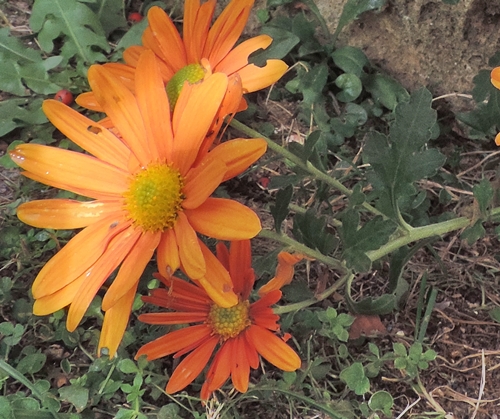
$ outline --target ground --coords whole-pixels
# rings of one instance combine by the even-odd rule
[[[464,419],[498,418],[500,411],[500,351],[498,345],[500,338],[500,324],[490,318],[489,309],[500,305],[498,273],[500,269],[500,263],[495,256],[500,247],[492,226],[487,226],[492,235],[470,246],[460,239],[458,234],[450,234],[434,244],[435,254],[423,249],[413,258],[405,275],[412,286],[406,306],[398,313],[381,317],[386,330],[372,339],[380,347],[390,347],[393,341],[412,340],[419,283],[425,271],[428,276],[428,283],[438,290],[437,304],[431,316],[428,329],[429,345],[438,352],[438,358],[422,376],[422,387],[413,391],[399,385],[397,376],[383,376],[376,384],[379,389],[385,389],[396,396],[396,411],[409,415],[441,409],[448,414],[447,418]],[[486,0],[463,0],[457,5],[449,5],[437,0],[392,0],[377,14],[370,13],[357,20],[342,35],[340,43],[362,47],[370,60],[393,76],[410,90],[423,85],[430,89],[435,97],[451,93],[469,94],[472,87],[472,79],[480,69],[488,67],[488,59],[500,49],[498,30],[500,21],[500,5]],[[280,129],[294,125],[294,110],[292,105],[268,102],[269,121]],[[258,210],[269,202],[269,191],[255,186],[257,178],[243,180],[235,186],[235,191],[255,197],[251,206]],[[17,170],[1,170],[0,177],[0,209],[14,199],[12,183],[17,181]],[[465,171],[493,152],[489,149],[484,151],[481,144],[472,144],[464,151],[470,155],[461,169]],[[317,3],[333,29],[343,2],[326,0]],[[362,293],[381,294],[383,281],[377,281],[378,272],[374,271],[368,286],[358,287],[358,298]],[[27,23],[15,8],[23,9],[27,5],[20,0],[10,10],[9,21],[21,29]],[[445,103],[448,110],[469,108],[471,104],[466,97],[452,96]],[[457,210],[470,197],[466,191],[454,190],[455,198],[451,204]],[[466,175],[472,179],[480,178],[482,167],[478,167]],[[0,141],[0,152],[4,151],[7,144],[14,139],[10,136]],[[465,139],[455,136],[449,136],[450,146]],[[433,185],[427,185],[430,193],[440,193]],[[7,214],[1,214],[0,223]]]

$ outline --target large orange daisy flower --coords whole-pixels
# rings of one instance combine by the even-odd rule
[[[288,67],[282,60],[269,59],[263,68],[247,62],[249,55],[257,50],[267,48],[273,40],[267,35],[256,36],[235,46],[247,22],[254,0],[232,0],[212,25],[211,24],[217,0],[210,0],[202,4],[197,0],[185,0],[182,38],[169,16],[159,6],[154,6],[148,10],[148,25],[142,37],[143,46],[133,46],[126,49],[123,55],[126,64],[115,63],[105,64],[112,72],[123,80],[133,89],[134,70],[143,51],[147,49],[153,50],[158,60],[163,78],[172,103],[178,95],[185,79],[192,83],[202,79],[208,74],[221,72],[229,76],[238,75],[241,80],[241,87],[244,93],[256,91],[269,86],[279,80]],[[77,102],[82,106],[92,109],[99,110],[98,104],[92,92],[78,96]]]
[[[293,371],[300,367],[301,361],[297,354],[280,338],[273,333],[279,330],[277,322],[279,316],[274,314],[270,306],[278,302],[281,297],[281,291],[277,287],[292,279],[289,274],[293,267],[302,257],[282,252],[279,265],[276,276],[267,289],[268,293],[260,293],[262,298],[254,303],[249,303],[249,295],[253,288],[255,277],[251,264],[250,240],[231,242],[230,251],[222,242],[217,245],[217,257],[229,272],[234,290],[239,297],[238,304],[228,308],[220,306],[201,288],[175,277],[164,278],[160,274],[156,276],[167,288],[154,289],[150,297],[142,297],[145,301],[174,311],[168,312],[141,314],[138,320],[151,324],[170,325],[192,323],[198,324],[171,332],[141,347],[136,356],[146,355],[148,360],[153,360],[173,353],[176,358],[189,353],[176,368],[167,384],[166,391],[171,394],[181,390],[191,383],[205,368],[217,347],[217,351],[208,370],[201,392],[201,398],[206,400],[212,392],[220,388],[231,375],[233,386],[242,393],[248,390],[250,368],[255,369],[259,366],[259,355],[277,367],[285,371]]]
[[[94,296],[114,270],[121,266],[103,298],[102,309],[106,312],[99,347],[107,347],[113,356],[124,333],[140,276],[156,250],[158,269],[164,276],[180,267],[192,278],[197,281],[218,304],[228,308],[238,301],[228,274],[198,238],[196,233],[224,240],[245,239],[255,236],[261,229],[260,221],[252,210],[232,200],[209,197],[220,183],[242,172],[266,151],[266,143],[261,139],[235,139],[216,147],[194,166],[197,149],[205,137],[227,88],[227,76],[218,73],[199,84],[184,88],[175,111],[170,117],[168,98],[153,54],[147,51],[139,60],[135,82],[137,86],[136,96],[102,66],[96,65],[89,69],[89,81],[98,100],[115,127],[113,132],[55,100],[44,101],[43,109],[49,120],[64,134],[91,155],[35,144],[21,144],[10,153],[12,160],[23,168],[25,177],[87,197],[92,201],[57,199],[32,201],[18,206],[18,217],[25,223],[41,228],[64,229],[84,228],[43,267],[33,283],[34,313],[40,315],[49,314],[69,305],[67,328],[71,331],[77,327]]]

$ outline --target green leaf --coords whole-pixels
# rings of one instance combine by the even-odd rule
[[[368,403],[369,406],[372,411],[382,411],[386,416],[391,417],[391,410],[394,404],[394,400],[392,396],[389,392],[381,390],[383,391],[378,391],[372,395]]]
[[[17,370],[22,374],[26,374],[27,373],[32,374],[36,373],[41,370],[44,365],[46,361],[46,355],[41,353],[35,353],[23,357],[17,366]]]
[[[140,371],[139,370],[136,364],[133,360],[129,359],[123,359],[118,363],[118,367],[120,371],[126,374],[136,373]]]
[[[89,7],[75,0],[35,0],[29,22],[32,30],[38,34],[37,38],[42,49],[47,52],[52,52],[54,48],[54,40],[62,35],[65,36],[61,54],[67,61],[76,56],[78,61],[89,64],[100,61],[105,61],[106,57],[101,51],[110,51],[104,31],[98,18]]]
[[[409,95],[407,91],[395,80],[388,76],[377,74],[373,74],[369,75],[364,75],[361,79],[365,88],[372,96],[375,103],[384,106],[390,110],[394,110],[397,104],[408,99]]]
[[[251,54],[249,62],[253,63],[259,66],[263,66],[268,59],[282,59],[300,42],[300,38],[290,31],[282,27],[274,26],[272,21],[271,24],[267,25],[262,28],[262,33],[270,36],[273,40],[271,45],[265,50]],[[292,23],[291,20],[288,24],[288,28],[292,28]]]
[[[293,191],[293,186],[289,185],[284,188],[279,190],[276,195],[275,204],[270,206],[270,211],[274,219],[275,226],[275,230],[280,233],[281,229],[281,225],[287,216],[289,211],[288,206],[292,197]]]
[[[358,16],[367,11],[376,9],[380,10],[385,4],[387,0],[348,0],[344,5],[338,24],[333,36],[335,40],[339,34],[345,26],[351,22],[359,17]]]
[[[107,36],[117,29],[125,29],[128,27],[125,15],[124,7],[125,5],[123,0],[93,0],[96,2],[88,4],[99,20],[102,28],[104,29],[106,36]]]
[[[300,240],[309,247],[317,249],[325,255],[329,254],[334,248],[336,244],[336,239],[334,235],[328,232],[326,225],[326,221],[323,217],[319,217],[314,209],[310,208],[305,214],[298,214],[294,215],[293,233],[296,238]]]
[[[321,97],[322,93],[327,81],[328,75],[328,67],[326,63],[322,63],[317,65],[316,65],[308,72],[303,75],[300,80],[299,90],[302,92],[305,104],[311,104],[317,101]]]
[[[4,135],[18,127],[22,127],[30,125],[36,125],[48,122],[41,108],[42,99],[31,101],[24,99],[10,99],[0,103],[0,136]]]
[[[366,255],[366,251],[375,250],[387,242],[390,236],[396,229],[396,225],[391,220],[384,220],[379,216],[365,223],[362,227],[358,229],[360,218],[359,212],[352,210],[348,210],[342,217],[342,227],[339,228],[339,234],[344,245],[343,257],[344,257],[348,266],[353,268],[359,272],[365,272],[369,270],[371,266],[371,261]]]
[[[337,99],[342,102],[350,102],[358,98],[362,91],[362,84],[360,79],[354,74],[348,73],[344,73],[339,76],[335,81],[335,83],[342,91],[336,95]]]
[[[358,48],[353,47],[349,46],[345,46],[334,51],[331,56],[336,66],[343,70],[346,73],[350,73],[360,77],[363,72],[364,67],[370,63],[363,51]]]
[[[496,307],[489,311],[489,313],[488,313],[491,318],[492,319],[498,323],[500,323],[500,307],[496,306],[498,307]]]
[[[462,240],[466,240],[469,245],[471,245],[481,238],[485,236],[486,232],[481,220],[479,220],[472,226],[470,226],[465,229],[460,236],[461,241]]]
[[[483,217],[487,217],[487,211],[494,198],[494,190],[490,182],[486,179],[482,179],[479,184],[475,185],[472,190],[475,197],[478,203],[481,214]]]
[[[355,362],[340,372],[340,379],[345,382],[349,389],[353,391],[358,395],[362,395],[366,393],[370,390],[370,383],[368,379],[365,374],[363,366],[360,362]]]
[[[41,55],[39,51],[26,47],[18,38],[10,36],[10,32],[8,28],[0,28],[0,57],[3,62],[8,61],[28,63],[28,62],[35,63],[42,61]]]
[[[125,49],[133,45],[140,45],[142,42],[142,36],[144,31],[148,25],[148,21],[147,17],[144,17],[143,20],[136,24],[131,27],[120,40],[116,46],[116,50]]]
[[[74,406],[77,412],[81,412],[86,406],[88,402],[89,398],[89,389],[76,384],[71,384],[73,385],[63,387],[59,389],[60,398],[70,403]]]

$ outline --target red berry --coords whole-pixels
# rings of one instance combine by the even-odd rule
[[[133,12],[128,15],[128,21],[133,22],[131,23],[136,23],[140,22],[143,18],[143,17],[140,13],[136,12]]]
[[[270,179],[267,177],[261,177],[259,180],[260,185],[264,188],[267,189],[268,186],[270,182]]]
[[[59,101],[63,103],[64,104],[68,105],[72,104],[73,100],[73,95],[69,90],[63,89],[61,90],[60,90],[55,94],[54,99]]]

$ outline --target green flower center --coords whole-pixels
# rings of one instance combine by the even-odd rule
[[[173,110],[180,95],[183,86],[186,80],[191,84],[197,83],[203,79],[205,75],[206,71],[201,65],[197,64],[191,64],[184,67],[177,72],[170,80],[167,84],[166,90],[170,105],[172,111]]]
[[[247,300],[229,308],[223,308],[216,305],[212,305],[209,312],[207,323],[211,326],[213,333],[219,335],[224,340],[235,337],[252,324],[249,318],[249,308],[250,304]]]
[[[178,170],[166,164],[153,164],[144,170],[138,173],[131,182],[129,190],[124,194],[125,200],[125,207],[134,223],[145,231],[154,232],[172,228],[177,218],[183,199],[182,189],[184,185],[183,179]]]

